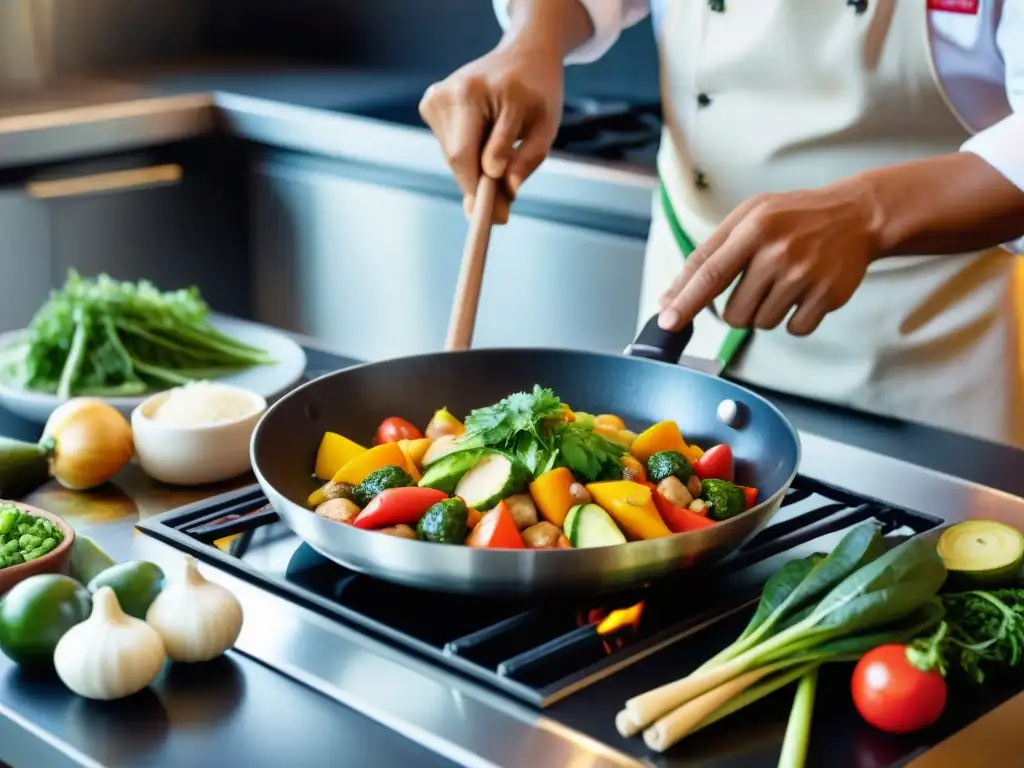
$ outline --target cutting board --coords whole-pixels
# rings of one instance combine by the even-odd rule
[[[1024,693],[1020,693],[907,764],[907,768],[998,768],[1024,765]]]

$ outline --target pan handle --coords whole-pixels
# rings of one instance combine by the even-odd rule
[[[670,363],[678,363],[686,347],[692,339],[694,328],[692,322],[686,324],[681,330],[674,332],[663,330],[658,325],[658,316],[654,315],[645,325],[638,335],[633,343],[626,348],[625,354],[630,356],[639,357]]]

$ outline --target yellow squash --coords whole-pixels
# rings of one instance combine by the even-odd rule
[[[651,488],[636,482],[622,480],[592,483],[586,486],[595,503],[606,511],[630,540],[657,538],[672,535],[662,519],[653,500]]]

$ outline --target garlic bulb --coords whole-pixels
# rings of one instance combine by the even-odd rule
[[[185,556],[182,573],[158,595],[148,610],[146,620],[161,636],[168,655],[173,661],[188,662],[209,661],[221,655],[235,643],[241,631],[243,618],[241,604],[230,591],[205,579],[198,571],[195,557]]]
[[[68,630],[59,641],[54,652],[54,664],[58,675],[67,687],[80,696],[92,699],[109,700],[129,696],[148,686],[160,672],[166,658],[163,642],[157,632],[143,621],[125,614],[120,607],[115,594],[110,587],[102,587],[93,596],[93,607],[89,618]]]

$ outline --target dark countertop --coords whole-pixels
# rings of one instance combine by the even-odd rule
[[[367,718],[234,651],[220,661],[196,667],[169,667],[150,690],[119,703],[86,702],[67,691],[58,681],[27,677],[0,655],[0,760],[15,767],[82,765],[184,765],[191,766],[236,765],[261,766],[304,765],[443,766],[452,764]],[[1024,488],[1024,475],[1008,469],[1024,465],[1020,452],[924,427],[870,417],[789,397],[766,393],[803,430],[840,440],[1015,493]],[[65,517],[79,530],[92,536],[120,560],[131,559],[137,546],[132,527],[137,520],[247,482],[249,478],[211,488],[180,491],[157,487],[134,466],[117,478],[116,484],[92,495],[86,515],[79,495],[49,486],[28,499]],[[39,428],[0,410],[0,433],[29,440],[38,436]],[[318,349],[307,349],[311,375],[349,365],[353,362]]]

